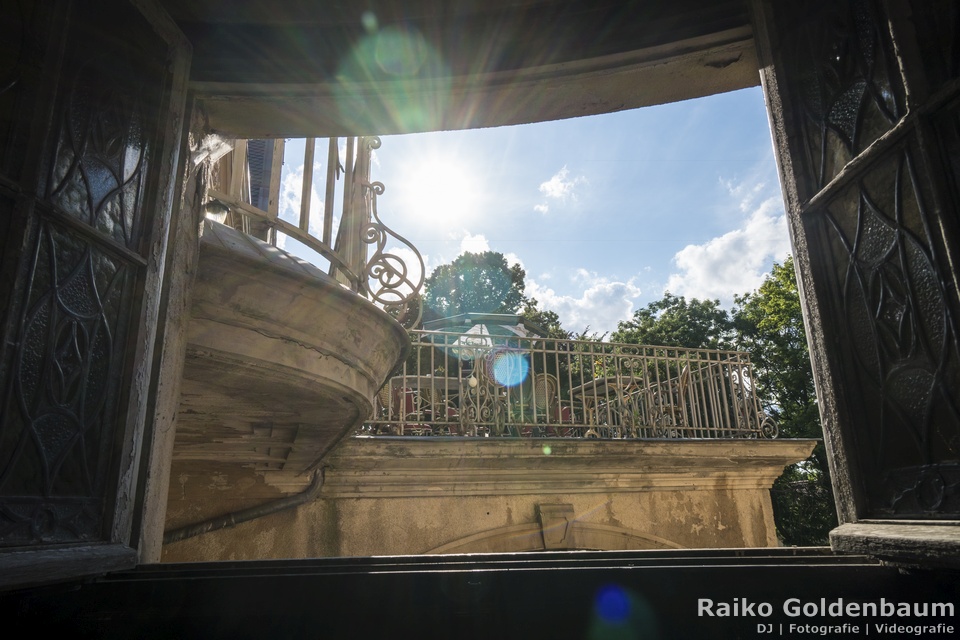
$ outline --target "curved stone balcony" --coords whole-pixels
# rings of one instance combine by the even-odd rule
[[[371,414],[376,391],[405,354],[410,339],[395,320],[362,297],[346,289],[317,268],[285,252],[224,225],[207,221],[204,226],[197,277],[193,296],[175,444],[171,501],[175,501],[192,469],[223,469],[231,477],[279,485],[302,485],[327,451]]]

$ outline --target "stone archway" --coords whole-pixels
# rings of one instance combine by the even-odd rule
[[[563,545],[550,544],[550,532],[546,532],[540,523],[526,523],[501,527],[463,537],[427,551],[428,554],[475,553],[495,553],[537,551],[561,548],[567,550],[630,550],[653,549],[683,549],[682,545],[667,539],[645,532],[613,525],[574,521],[567,522]]]

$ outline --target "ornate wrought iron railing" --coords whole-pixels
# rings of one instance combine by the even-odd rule
[[[753,369],[746,352],[690,349],[600,342],[415,330],[409,332],[413,348],[407,360],[379,391],[374,414],[363,429],[366,434],[618,438],[770,438],[778,436],[777,424],[764,410],[755,391]]]
[[[327,145],[326,180],[322,211],[312,211],[313,171],[317,138],[305,139],[299,215],[295,223],[280,216],[281,169],[283,162],[284,140],[236,140],[233,151],[219,160],[207,202],[208,216],[276,245],[281,234],[302,244],[329,264],[329,273],[345,286],[367,297],[408,326],[415,326],[420,314],[420,293],[425,277],[422,258],[413,244],[384,224],[377,211],[377,198],[385,192],[384,185],[371,179],[371,162],[373,151],[382,145],[377,136],[346,137],[342,158],[339,138],[330,138]],[[408,265],[392,247],[405,247],[417,263]],[[335,216],[338,202],[341,215]],[[343,186],[338,192],[337,183],[341,181]]]

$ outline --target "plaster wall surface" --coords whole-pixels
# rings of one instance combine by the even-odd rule
[[[321,498],[302,507],[165,546],[163,561],[221,560],[523,551],[549,549],[601,549],[726,548],[777,546],[769,489],[785,465],[804,459],[815,443],[809,440],[634,441],[376,438],[348,440],[330,455]],[[199,507],[213,515],[248,506],[270,492],[255,476],[224,470],[215,473],[184,473],[182,492],[172,488],[167,517],[182,522]]]

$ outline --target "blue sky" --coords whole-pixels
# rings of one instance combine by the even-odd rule
[[[383,222],[411,240],[424,256],[427,272],[467,251],[497,250],[526,269],[527,294],[558,313],[567,330],[612,331],[636,309],[662,297],[665,290],[689,297],[716,298],[729,307],[734,294],[755,290],[774,260],[782,261],[789,247],[771,140],[761,90],[754,88],[705,98],[617,113],[521,126],[385,137],[375,157],[373,176],[387,187],[378,204]],[[299,207],[299,178],[303,171],[302,141],[287,141],[281,215],[291,219]],[[315,183],[322,185],[326,145],[318,146]],[[315,189],[312,210],[322,211],[322,202]]]

